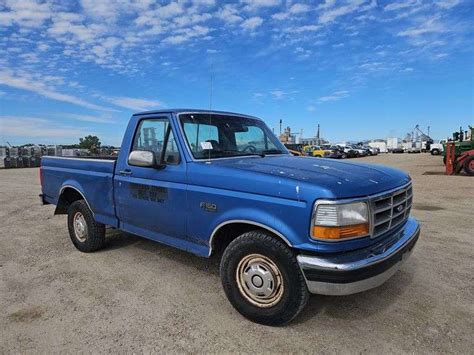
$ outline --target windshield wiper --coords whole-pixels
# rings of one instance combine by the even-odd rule
[[[242,152],[231,150],[226,150],[221,152],[228,154],[231,153],[230,156],[256,156],[265,157],[265,153],[263,152],[258,153],[246,152]],[[235,154],[236,153],[238,154]]]
[[[277,149],[268,149],[270,150],[265,150],[260,153],[262,154],[283,154],[283,152],[281,150]]]

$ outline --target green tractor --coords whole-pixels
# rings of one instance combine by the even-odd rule
[[[463,131],[461,126],[459,132],[454,132],[452,142],[456,143],[455,144],[455,154],[456,158],[460,156],[466,152],[474,149],[474,127],[469,126],[469,131]],[[443,161],[446,165],[446,140],[443,144]]]
[[[463,170],[468,176],[474,176],[474,128],[469,125],[469,131],[464,132],[461,127],[460,131],[453,134],[453,139],[443,144],[444,151],[443,154],[443,161],[446,166],[446,175],[460,174]]]

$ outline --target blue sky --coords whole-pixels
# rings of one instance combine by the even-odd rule
[[[278,120],[307,137],[314,136],[318,122],[324,137],[333,141],[402,137],[418,123],[423,130],[430,124],[433,138],[444,138],[461,125],[474,124],[474,0],[401,0],[397,1],[369,0],[322,1],[246,0],[234,2],[220,2],[212,0],[160,2],[145,0],[58,1],[52,0],[0,0],[0,144],[45,143],[75,143],[81,135],[97,134],[105,144],[119,145],[129,117],[133,112],[171,107],[209,108],[209,93],[211,73],[213,78],[213,108],[245,113],[261,117],[278,133]]]

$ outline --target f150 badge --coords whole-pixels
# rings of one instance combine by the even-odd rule
[[[200,207],[206,211],[211,212],[217,212],[217,205],[213,203],[207,202],[201,202],[200,205]]]

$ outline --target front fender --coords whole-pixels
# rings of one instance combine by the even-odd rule
[[[288,246],[292,247],[297,239],[294,231],[286,222],[272,214],[260,209],[250,208],[235,208],[227,211],[221,215],[209,226],[208,235],[210,235],[209,246],[212,251],[215,236],[220,229],[221,228],[229,224],[236,223],[241,223],[253,225],[260,228],[265,229],[273,233],[282,239]]]

